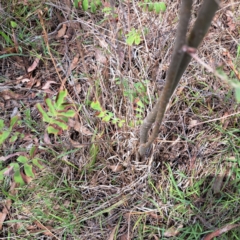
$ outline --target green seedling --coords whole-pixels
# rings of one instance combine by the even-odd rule
[[[19,156],[16,160],[16,162],[14,162],[10,163],[7,167],[1,170],[0,171],[0,182],[4,181],[4,180],[12,177],[14,181],[22,187],[26,184],[26,180],[25,180],[27,177],[34,178],[35,176],[34,172],[33,167],[34,166],[40,169],[44,168],[43,167],[39,162],[39,160],[36,155],[37,151],[37,149],[34,145],[29,152],[30,153],[26,156]]]
[[[1,118],[0,121],[0,147],[8,138],[10,143],[14,143],[19,137],[22,138],[25,136],[21,133],[17,131],[13,131],[14,129],[18,124],[19,119],[18,116],[15,116],[11,118],[9,127],[7,127],[5,123]]]
[[[105,110],[104,111],[99,101],[94,101],[90,103],[92,104],[90,105],[92,109],[96,110],[98,112],[97,117],[98,117],[104,122],[111,122],[112,124],[116,124],[120,127],[122,127],[125,122],[125,120],[120,119],[114,116],[114,114],[112,112]]]
[[[142,39],[141,38],[141,33],[140,31],[135,29],[136,28],[132,28],[131,31],[125,36],[127,37],[126,42],[129,46],[132,46],[134,44],[139,45]]]
[[[81,6],[84,11],[88,11],[88,10],[90,6],[90,10],[92,13],[96,13],[97,10],[102,4],[100,0],[74,0],[74,4],[75,8],[78,8],[81,3]]]
[[[36,106],[41,115],[44,122],[48,123],[47,130],[49,134],[59,135],[64,131],[68,129],[68,119],[74,117],[76,113],[73,109],[73,104],[70,104],[65,101],[65,99],[67,95],[67,90],[64,90],[60,91],[55,100],[56,101],[53,101],[49,98],[45,98],[46,110],[39,102]]]
[[[143,7],[143,10],[146,11],[148,10],[150,12],[154,11],[157,15],[158,14],[161,12],[165,12],[166,10],[166,4],[163,2],[153,2],[150,0],[145,0],[144,3],[139,3],[140,6]]]

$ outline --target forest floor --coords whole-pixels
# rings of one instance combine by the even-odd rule
[[[0,239],[120,239],[206,239],[240,239],[240,109],[232,86],[216,77],[203,66],[200,61],[192,60],[169,104],[157,139],[154,143],[152,150],[144,161],[138,161],[136,155],[139,145],[139,129],[141,122],[152,108],[162,90],[172,53],[178,20],[180,1],[164,0],[165,4],[155,5],[149,1],[113,1],[83,0],[84,7],[78,0],[18,1],[2,0],[0,4],[0,186]],[[234,82],[240,82],[240,1],[225,0],[216,14],[209,31],[197,52],[199,59]],[[190,27],[194,22],[202,1],[194,1]]]

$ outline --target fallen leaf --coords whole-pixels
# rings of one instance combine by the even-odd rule
[[[97,49],[95,52],[96,61],[102,63],[102,64],[106,64],[107,63],[107,59],[103,54],[101,50]]]
[[[76,120],[68,119],[68,124],[69,126],[74,128],[74,130],[84,135],[91,136],[89,135],[93,135],[93,134],[87,127],[83,126],[82,126],[80,122]]]
[[[176,236],[180,233],[180,229],[183,228],[183,225],[178,226],[177,228],[173,226],[164,232],[164,236],[167,237],[172,237]]]
[[[196,120],[191,120],[189,124],[189,126],[190,128],[195,126],[196,124],[197,126],[198,121]]]
[[[45,143],[51,145],[52,144],[48,134],[49,133],[45,132],[44,135],[43,139]]]
[[[48,81],[43,85],[42,89],[45,90],[49,89],[52,83],[53,84],[59,84],[54,81]]]
[[[2,212],[0,214],[0,230],[2,230],[3,222],[5,221],[6,217],[7,216],[10,209],[12,203],[11,199],[7,199],[5,202]]]
[[[26,184],[28,184],[34,179],[26,175],[21,171],[20,173],[22,178],[25,183]]]
[[[207,235],[204,239],[205,240],[210,240],[214,238],[215,237],[219,236],[224,233],[229,231],[234,228],[239,227],[240,227],[240,224],[231,224],[227,225],[222,228],[218,229],[215,231]]]
[[[120,164],[116,165],[112,165],[108,166],[113,172],[121,172],[123,170],[123,166]]]
[[[66,32],[67,28],[67,25],[65,24],[63,24],[62,27],[58,32],[56,38],[60,38],[64,36]]]
[[[33,72],[31,71],[35,70],[39,63],[39,61],[42,55],[40,54],[39,56],[35,58],[34,62],[32,64],[27,70],[28,73]]]
[[[70,69],[71,71],[76,68],[79,62],[79,55],[77,54],[74,58],[72,62],[71,61]]]
[[[71,145],[76,148],[83,148],[85,145],[78,143],[80,142],[75,141],[70,138]]]

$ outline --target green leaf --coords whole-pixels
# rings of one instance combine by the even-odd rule
[[[4,120],[0,119],[0,132],[2,130],[5,125],[4,122]]]
[[[47,98],[46,101],[46,103],[49,109],[50,113],[52,113],[53,116],[57,116],[57,113],[51,100],[52,99]]]
[[[10,128],[13,128],[15,124],[16,124],[18,120],[18,116],[15,116],[11,118],[10,124]]]
[[[91,11],[92,13],[96,13],[97,7],[95,3],[93,2],[91,2]]]
[[[78,8],[78,3],[81,1],[79,0],[74,0],[74,7],[77,8]]]
[[[13,177],[15,182],[20,184],[20,186],[24,186],[25,184],[25,183],[22,178],[20,171],[20,167],[18,163],[11,163],[10,166],[13,166],[14,170],[14,177]]]
[[[150,2],[148,6],[148,9],[150,12],[153,11],[154,7],[154,3],[152,2]]]
[[[17,161],[23,163],[23,164],[27,163],[28,160],[29,159],[24,156],[19,156],[17,159]]]
[[[59,113],[59,115],[67,117],[74,117],[76,113],[74,110],[68,110],[67,112],[63,112]]]
[[[18,138],[19,133],[17,131],[10,139],[9,141],[10,143],[14,143]]]
[[[11,21],[10,23],[12,28],[16,28],[18,26],[16,22],[15,21]]]
[[[102,121],[107,122],[109,122],[111,118],[110,116],[104,116],[106,117],[102,118]]]
[[[41,169],[45,168],[38,162],[38,159],[34,158],[32,161],[33,164],[40,169]]]
[[[157,14],[158,14],[161,12],[159,11],[164,12],[166,11],[166,6],[164,2],[155,2],[154,5],[154,9]]]
[[[132,46],[134,42],[135,38],[134,36],[129,36],[126,41],[126,43],[130,46]]]
[[[144,105],[141,100],[137,101],[136,103],[139,107],[144,108]]]
[[[111,123],[112,121],[112,124],[116,124],[119,120],[118,118],[113,118],[115,119],[112,119]]]
[[[141,37],[140,36],[136,36],[135,39],[135,44],[138,45],[139,45],[141,41]]]
[[[120,122],[119,120],[118,126],[121,127],[122,127],[125,122],[125,120],[121,120]]]
[[[50,134],[58,135],[59,131],[59,129],[57,129],[52,126],[48,126],[47,128],[47,132]]]
[[[36,106],[39,111],[42,115],[43,119],[44,122],[48,122],[48,124],[51,120],[47,114],[42,107],[40,103],[37,103]]]
[[[102,4],[101,0],[95,0],[96,7],[97,6],[101,6]]]
[[[4,132],[0,133],[0,145],[7,139],[11,132],[9,131],[2,131]]]
[[[143,110],[140,108],[136,108],[135,111],[143,113]]]
[[[57,120],[53,120],[52,123],[56,124],[58,126],[63,130],[67,130],[68,128],[68,126],[63,122]]]
[[[13,43],[8,35],[7,36],[4,32],[0,31],[0,34],[5,40],[8,45],[13,45]]]
[[[33,146],[30,150],[29,152],[30,158],[33,158],[35,154],[36,146]]]
[[[60,106],[64,103],[64,99],[66,98],[67,94],[67,90],[61,90],[58,94],[56,100],[56,106],[58,110]]]
[[[91,102],[91,103],[90,107],[95,110],[102,112],[102,108],[100,102],[98,101],[95,101]]]
[[[84,11],[87,11],[89,6],[89,4],[88,0],[83,0],[82,3],[82,7]]]
[[[4,173],[7,169],[8,168],[4,168],[4,169],[0,171],[0,181],[3,181],[4,177]]]
[[[106,116],[107,112],[108,111],[104,111],[100,112],[97,116],[100,118],[102,118]]]
[[[240,86],[236,86],[238,87],[235,87],[235,96],[238,103],[240,103]]]
[[[28,164],[24,164],[24,170],[25,174],[29,177],[35,177],[32,169],[32,166]]]

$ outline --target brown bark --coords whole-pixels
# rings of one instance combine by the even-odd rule
[[[141,126],[140,131],[140,140],[139,155],[143,157],[148,148],[149,148],[158,135],[159,131],[164,115],[165,111],[170,99],[178,84],[191,59],[190,55],[183,51],[183,46],[187,44],[189,47],[196,48],[199,46],[208,30],[215,13],[219,6],[219,2],[216,0],[204,0],[193,28],[189,36],[188,41],[186,41],[187,30],[189,21],[191,14],[192,0],[183,0],[180,11],[180,18],[178,27],[177,32],[176,41],[171,62],[168,70],[167,75],[165,86],[159,99],[151,111],[144,120]],[[148,139],[148,133],[154,122],[155,124],[153,131],[150,137]]]

